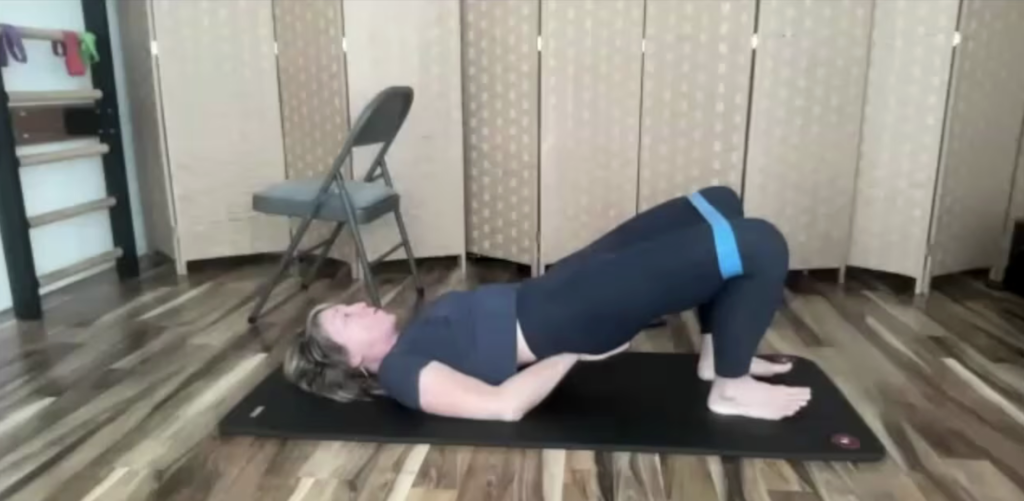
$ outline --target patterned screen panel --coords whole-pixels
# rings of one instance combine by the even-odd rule
[[[465,251],[465,226],[460,7],[459,0],[343,0],[344,20],[347,43],[349,104],[355,117],[371,99],[388,86],[411,86],[416,94],[413,107],[387,157],[396,187],[402,198],[402,210],[417,257],[462,255]],[[392,217],[387,217],[363,229],[371,255],[377,255],[398,243],[398,233]],[[363,175],[376,151],[356,151],[353,169],[356,177]],[[399,251],[392,258],[405,259]]]
[[[340,1],[324,1],[308,2],[288,0],[274,0],[274,15],[278,52],[278,60],[286,167],[289,179],[323,178],[327,174],[345,139],[349,124],[343,39],[342,5]],[[306,236],[307,243],[318,242],[327,237],[333,225],[314,222]],[[332,256],[345,260],[351,260],[349,233],[345,231],[342,241],[333,248]]]
[[[540,0],[463,0],[463,25],[466,144],[467,242],[469,252],[526,264],[534,263],[539,219],[538,159],[539,109],[539,59],[537,50],[540,16]]]
[[[1024,28],[1024,2],[995,0],[965,0],[961,23],[962,41],[956,66],[954,92],[949,121],[947,157],[943,168],[933,240],[933,275],[992,266],[996,261],[1009,203],[1024,110]]]
[[[340,2],[297,2],[289,0],[274,0],[275,27],[279,53],[278,60],[287,169],[289,178],[322,177],[327,171],[341,147],[348,129],[348,116],[343,33],[342,6]]]
[[[641,210],[708,185],[728,185],[739,191],[741,187],[753,49],[751,45],[756,5],[754,0],[688,1],[651,1],[647,2],[643,87],[643,99],[639,186],[639,206]]]
[[[791,254],[791,267],[795,269],[832,268],[844,265],[847,253],[867,66],[872,3],[859,0],[792,1],[788,0],[762,0],[753,94],[748,160],[744,190],[745,205],[748,215],[765,218],[776,224],[788,238]]]
[[[150,247],[172,258],[177,256],[174,216],[164,149],[162,121],[154,61],[151,51],[151,19],[149,2],[116,2],[125,63],[126,90],[129,100],[123,108],[130,112],[133,127],[132,136],[147,238]]]
[[[617,224],[635,214],[637,205],[639,129],[644,2],[629,0],[542,0],[541,133],[541,259],[544,264],[551,263],[587,244]]]
[[[252,193],[285,178],[285,172],[272,7],[270,0],[231,2],[212,0],[192,0],[185,2],[161,0],[153,3],[157,36],[164,119],[182,255],[188,260],[255,253],[281,251],[287,244],[287,224],[285,220],[255,214],[251,208]]]
[[[914,0],[877,2],[875,9],[869,72],[849,260],[850,265],[918,277],[923,273],[941,144],[959,0],[941,0],[926,2]]]

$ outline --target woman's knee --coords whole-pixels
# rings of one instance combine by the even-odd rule
[[[782,232],[773,224],[763,219],[755,218],[750,218],[732,222],[745,271],[764,273],[772,273],[785,274],[789,268],[789,253],[788,244]]]
[[[730,187],[726,186],[711,186],[698,191],[705,199],[727,219],[732,219],[741,218],[743,214],[742,202],[737,192]]]

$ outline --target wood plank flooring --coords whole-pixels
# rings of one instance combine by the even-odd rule
[[[800,501],[905,500],[1024,500],[1024,299],[986,288],[980,280],[965,275],[940,279],[929,298],[913,298],[909,283],[870,273],[851,273],[846,285],[836,285],[833,275],[795,274],[762,351],[791,353],[813,358],[827,371],[887,445],[888,460],[864,465],[644,454],[217,438],[215,428],[220,417],[278,364],[287,340],[301,325],[306,310],[320,301],[354,301],[365,297],[362,287],[345,280],[320,280],[306,293],[291,279],[278,288],[270,304],[276,304],[257,328],[245,323],[251,293],[269,265],[254,264],[205,270],[179,280],[168,266],[152,268],[140,281],[121,284],[108,275],[48,296],[46,322],[23,325],[0,316],[0,500],[271,500],[294,501],[359,500],[461,501],[504,500],[703,500]],[[430,296],[487,282],[518,280],[524,275],[514,265],[474,260],[465,278],[455,262],[429,261],[421,264]],[[641,334],[632,349],[650,351],[694,351],[699,340],[693,316],[687,312]],[[397,265],[384,265],[377,276],[389,309],[408,319],[416,301],[407,272]]]

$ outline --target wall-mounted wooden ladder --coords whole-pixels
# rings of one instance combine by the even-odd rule
[[[114,263],[121,279],[136,277],[139,272],[124,159],[105,0],[82,0],[86,30],[96,35],[96,48],[100,58],[90,68],[94,89],[59,91],[48,90],[7,92],[0,71],[0,224],[15,316],[18,320],[36,320],[42,318],[41,289],[96,268]],[[45,168],[48,164],[84,157],[102,157],[107,196],[102,198],[31,216],[26,213],[20,170],[27,168]],[[110,217],[114,248],[59,269],[40,275],[36,271],[30,235],[32,229],[71,219],[98,211],[107,211]],[[95,132],[91,137],[79,138],[72,147],[32,154],[18,154],[13,114],[23,114],[32,109],[67,108],[93,111]],[[63,41],[62,31],[23,27],[19,27],[19,33],[23,40]]]

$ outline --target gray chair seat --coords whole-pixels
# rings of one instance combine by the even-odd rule
[[[278,183],[255,194],[253,198],[253,209],[259,213],[299,218],[307,216],[315,203],[317,194],[323,183],[323,179],[302,179]],[[382,182],[345,181],[345,185],[356,211],[357,223],[361,224],[369,222],[397,208],[399,201],[397,193]],[[315,219],[339,222],[349,222],[341,196],[324,196],[321,208]]]

